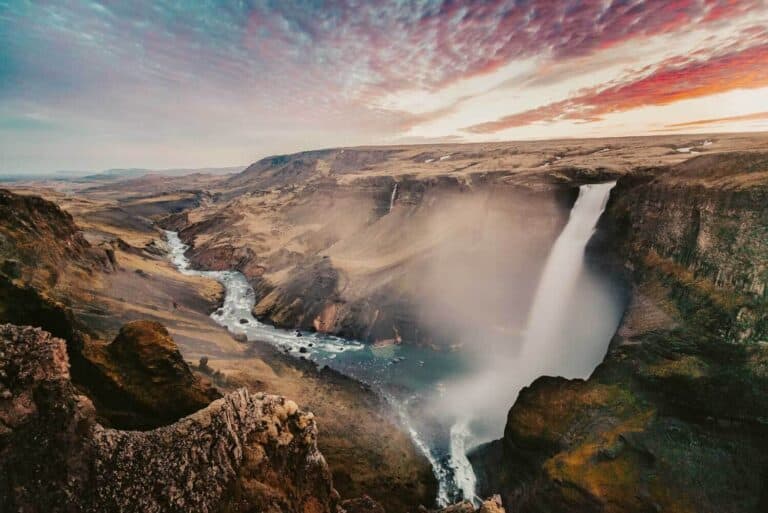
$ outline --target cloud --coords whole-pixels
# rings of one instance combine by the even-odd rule
[[[145,136],[148,127],[169,146],[168,155],[184,155],[201,144],[242,145],[239,156],[279,151],[337,144],[368,144],[402,137],[412,126],[450,117],[487,91],[474,89],[466,100],[460,92],[449,99],[451,88],[527,62],[543,67],[528,74],[530,88],[558,82],[569,83],[569,69],[589,70],[609,65],[596,56],[631,43],[641,45],[650,38],[700,31],[729,31],[729,24],[741,26],[753,18],[768,15],[764,0],[674,0],[667,2],[632,0],[441,0],[360,2],[356,0],[301,1],[222,0],[218,2],[55,0],[44,2],[12,0],[0,4],[0,115],[12,119],[42,118],[54,120],[61,131],[84,141],[95,133],[109,133],[117,141]],[[448,98],[418,110],[383,100],[412,92]],[[26,138],[26,147],[54,147],[50,141],[21,128],[15,138],[6,136],[0,151],[17,147],[17,138]],[[556,105],[528,115],[531,119],[558,115]],[[104,159],[120,155],[118,142],[103,147]],[[455,127],[486,120],[485,114],[454,126],[450,132],[430,134],[439,137],[455,133]],[[138,163],[150,167],[195,164],[185,162]],[[511,86],[524,78],[510,76]]]
[[[728,51],[701,58],[701,56],[672,58],[658,65],[651,71],[643,75],[635,73],[618,82],[591,88],[565,100],[554,102],[532,109],[506,116],[493,121],[473,125],[466,128],[467,132],[479,134],[495,133],[506,129],[538,123],[546,123],[561,120],[569,120],[581,122],[592,122],[600,120],[607,114],[626,111],[646,106],[667,105],[678,101],[711,95],[737,89],[752,89],[768,86],[768,31],[764,42],[747,48]]]
[[[666,129],[694,128],[731,123],[747,121],[753,121],[768,120],[768,111],[747,114],[717,118],[703,119],[685,122],[664,125]]]

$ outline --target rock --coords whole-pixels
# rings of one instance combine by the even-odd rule
[[[95,270],[112,271],[112,266],[107,255],[102,249],[91,246],[74,222],[72,216],[54,203],[35,196],[16,194],[4,189],[0,189],[0,258],[9,264],[3,263],[2,272],[12,279],[20,279],[26,284],[31,284],[46,291],[56,286],[60,275],[70,267],[91,271]]]
[[[246,334],[242,333],[237,333],[232,335],[235,340],[239,342],[244,343],[248,342],[248,339]]]
[[[6,324],[0,326],[0,384],[11,396],[0,403],[0,511],[54,512],[59,511],[86,511],[90,505],[89,470],[93,455],[89,435],[82,436],[82,431],[91,432],[95,412],[89,400],[79,395],[70,382],[66,345],[63,340],[55,338],[39,329],[22,328]]]
[[[10,278],[15,279],[20,277],[22,268],[21,264],[18,260],[12,259],[8,259],[3,261],[0,267],[0,271]]]
[[[435,511],[434,513],[475,513],[475,508],[471,502],[465,499],[464,501],[451,505]]]
[[[308,351],[306,347],[302,346],[299,348],[299,352],[302,353],[307,353]]]
[[[340,505],[341,509],[346,513],[385,513],[383,506],[367,495],[363,495],[361,498],[344,500]]]
[[[502,503],[501,496],[497,494],[486,500],[482,503],[480,509],[479,507],[478,513],[505,513]]]
[[[151,255],[158,256],[162,257],[166,255],[168,251],[167,245],[163,240],[154,239],[146,244],[143,249]]]
[[[0,369],[4,373],[0,383],[11,392],[12,399],[0,402],[0,511],[23,511],[32,513],[133,511],[140,512],[186,512],[193,511],[335,513],[337,497],[332,487],[330,473],[316,445],[317,429],[311,415],[301,412],[293,403],[275,395],[252,394],[243,388],[211,403],[208,407],[168,426],[144,432],[109,429],[98,424],[90,400],[79,395],[70,381],[65,343],[38,329],[1,325],[0,330]]]
[[[117,269],[117,260],[115,250],[112,248],[105,248],[105,253],[113,269]]]
[[[249,322],[248,319],[242,318],[239,321],[240,324],[247,324]]]
[[[153,427],[174,421],[206,406],[220,395],[210,384],[195,376],[184,361],[175,343],[163,325],[153,321],[134,321],[124,325],[113,342],[107,345],[92,344],[84,349],[85,355],[99,373],[101,393],[98,398],[97,409],[115,425],[127,428],[142,428]]]

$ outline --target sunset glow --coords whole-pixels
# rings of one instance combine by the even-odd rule
[[[19,172],[102,168],[120,165],[159,167],[245,164],[263,155],[329,146],[652,134],[658,132],[754,131],[768,129],[768,2],[711,0],[639,1],[543,1],[295,2],[44,2],[11,0],[0,3],[0,170]]]

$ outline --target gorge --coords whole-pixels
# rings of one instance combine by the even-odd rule
[[[0,513],[768,513],[768,30],[768,0],[222,0],[195,2],[160,0],[0,0]]]
[[[487,148],[458,145],[426,151],[409,147],[331,150],[271,158],[199,190],[179,188],[175,182],[147,178],[149,191],[134,181],[63,194],[46,191],[72,218],[47,202],[9,195],[2,230],[2,322],[39,325],[66,340],[77,392],[93,398],[96,418],[110,429],[145,430],[162,413],[166,426],[219,393],[199,384],[192,402],[144,392],[127,349],[118,349],[135,319],[151,319],[169,327],[156,343],[173,337],[177,353],[139,351],[143,358],[175,360],[174,374],[149,380],[175,391],[174,381],[192,379],[179,365],[183,356],[195,377],[210,380],[237,408],[252,401],[237,390],[285,394],[317,419],[317,448],[329,462],[317,475],[323,504],[334,505],[329,482],[344,499],[369,494],[389,512],[412,511],[415,505],[438,506],[500,494],[503,504],[512,511],[644,511],[656,508],[686,511],[760,510],[766,465],[764,457],[766,292],[765,137],[711,136],[703,156],[670,150],[665,139],[633,139],[605,152],[603,140],[557,150],[562,165],[518,169],[530,146]],[[495,151],[506,153],[508,171],[461,171],[466,165],[499,166]],[[445,170],[421,169],[419,163],[446,153]],[[115,440],[160,440],[154,436],[116,434]],[[703,478],[700,460],[724,470]],[[691,493],[694,482],[704,483],[705,494]],[[169,412],[169,404],[185,404],[183,411]],[[247,479],[262,479],[256,466]],[[696,142],[672,140],[676,147]],[[621,167],[628,155],[637,162]],[[45,226],[67,226],[48,233]]]
[[[466,368],[469,357],[461,352],[445,355],[429,350],[413,350],[407,345],[394,346],[384,351],[377,351],[360,342],[317,333],[291,332],[262,323],[251,314],[256,301],[255,292],[243,275],[236,271],[193,271],[184,254],[187,249],[176,232],[166,231],[171,259],[181,272],[209,277],[223,284],[225,291],[224,303],[211,317],[235,334],[242,334],[252,341],[266,341],[290,353],[330,367],[374,387],[391,402],[414,441],[432,464],[439,485],[437,504],[443,507],[458,500],[476,500],[474,470],[465,456],[471,445],[491,441],[474,436],[470,428],[475,423],[484,432],[500,435],[501,420],[473,418],[471,411],[459,413],[453,424],[440,426],[438,433],[429,434],[419,431],[427,419],[411,420],[405,403],[429,400],[437,386],[444,387],[439,402],[476,404],[482,400],[486,390],[505,389],[503,400],[513,403],[517,392],[540,375],[560,375],[585,378],[600,361],[621,312],[619,307],[600,309],[599,321],[580,328],[591,335],[582,339],[573,337],[576,314],[569,300],[582,273],[584,250],[616,182],[582,185],[567,224],[553,247],[536,293],[519,356],[494,354],[494,358],[507,368],[512,381],[484,365],[473,369]],[[595,305],[602,307],[610,298],[601,301],[593,296],[605,294],[604,290],[582,280],[579,293],[592,297]],[[393,188],[389,207],[391,211],[397,191],[397,183]],[[563,343],[573,344],[575,351],[562,348]],[[452,364],[444,363],[449,357],[458,360]],[[466,389],[473,389],[474,396],[467,397]],[[473,350],[484,350],[476,345]],[[415,365],[404,363],[415,360]]]

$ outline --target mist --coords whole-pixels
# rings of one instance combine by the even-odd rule
[[[442,230],[444,224],[459,224],[465,229],[436,251],[419,300],[431,323],[448,326],[459,341],[457,350],[468,363],[466,372],[441,384],[426,396],[424,411],[446,425],[466,423],[468,427],[467,447],[502,437],[508,411],[521,389],[543,375],[585,379],[602,359],[623,312],[620,285],[585,265],[584,248],[608,196],[604,184],[581,219],[574,219],[565,227],[570,213],[550,198],[530,199],[500,196],[481,205],[471,199],[450,201],[433,222],[434,230]],[[585,209],[584,198],[576,201],[581,210]]]

